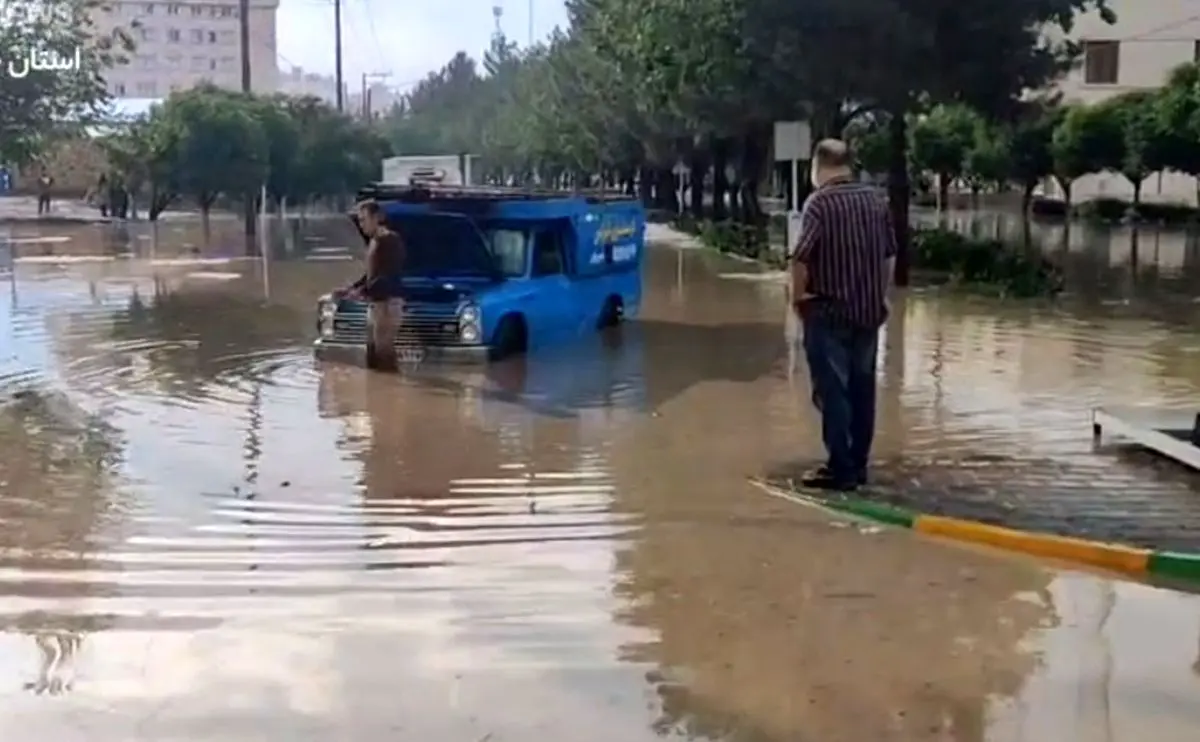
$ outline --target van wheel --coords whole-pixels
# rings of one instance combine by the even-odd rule
[[[618,297],[609,297],[605,302],[598,321],[598,329],[605,329],[615,327],[621,324],[623,317],[623,304]]]
[[[526,352],[528,344],[527,331],[524,321],[518,317],[510,316],[502,319],[495,333],[494,339],[489,350],[489,356],[491,360],[500,360]]]

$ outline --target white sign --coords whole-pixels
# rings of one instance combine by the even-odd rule
[[[776,162],[808,160],[812,151],[811,130],[807,122],[800,121],[774,122],[774,158]]]

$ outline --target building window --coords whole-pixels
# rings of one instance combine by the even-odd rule
[[[226,56],[221,58],[221,65],[223,69],[230,70],[234,69],[235,63],[235,58],[231,56]]]
[[[204,71],[207,67],[207,59],[202,56],[196,56],[192,58],[191,66],[193,71]]]
[[[1083,45],[1084,53],[1084,84],[1107,85],[1117,84],[1119,77],[1119,57],[1120,41],[1085,41]]]
[[[201,17],[203,14],[203,10],[204,10],[203,6],[193,6],[191,9],[192,17]]]
[[[235,43],[236,39],[233,30],[222,30],[219,35],[220,43],[228,45],[229,44]]]
[[[122,83],[116,83],[113,87],[114,94],[118,96],[126,96],[126,86]]]
[[[156,41],[157,31],[153,28],[142,27],[139,31],[140,39],[145,42],[152,42]]]
[[[181,6],[177,4],[170,4],[167,8],[167,13],[170,15],[178,15],[180,12]]]
[[[152,69],[156,67],[157,63],[157,59],[155,55],[151,54],[138,56],[139,66],[144,69]]]
[[[173,69],[177,69],[181,66],[182,60],[180,55],[176,54],[170,54],[165,59],[167,67]]]
[[[168,38],[170,42],[177,43],[181,41],[181,31],[177,29],[169,29],[167,33]]]
[[[137,83],[137,91],[139,96],[144,97],[154,97],[156,94],[156,85],[154,81],[145,81]]]
[[[1200,40],[1196,40],[1194,43],[1193,56],[1193,63],[1200,63]]]
[[[196,44],[202,44],[205,38],[203,30],[197,29],[192,29],[190,35],[191,41]]]
[[[144,7],[143,11],[145,15],[153,15],[154,13],[155,7],[154,3],[147,3]]]
[[[234,8],[231,6],[221,6],[220,13],[222,17],[229,17],[234,15]]]
[[[214,31],[207,32],[208,39],[208,43],[213,44],[217,43],[218,39],[218,34]]]

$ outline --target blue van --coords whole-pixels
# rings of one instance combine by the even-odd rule
[[[377,185],[358,192],[359,200],[375,199],[406,244],[406,260],[400,295],[406,306],[395,338],[400,362],[429,359],[496,359],[573,341],[583,334],[616,325],[639,312],[645,241],[645,215],[641,202],[624,195],[535,191],[507,188],[421,185],[399,186]],[[316,357],[365,362],[368,338],[366,302],[324,296],[318,301]]]

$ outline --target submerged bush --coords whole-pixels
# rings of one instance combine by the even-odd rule
[[[1052,296],[1062,289],[1062,277],[1056,266],[1040,254],[1020,249],[1000,240],[970,237],[947,229],[917,229],[912,234],[912,266],[916,269],[942,275],[957,283],[995,288],[1005,295],[1021,297]]]

